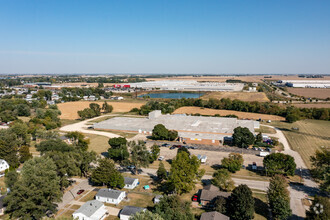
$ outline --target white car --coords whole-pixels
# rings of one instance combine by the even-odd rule
[[[158,159],[159,161],[163,161],[164,160],[164,156],[160,156]]]

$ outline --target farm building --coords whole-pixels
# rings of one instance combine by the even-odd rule
[[[164,80],[160,81],[154,81],[135,83],[130,83],[130,87],[133,88],[139,88],[149,90],[155,89],[156,88],[162,90],[168,90],[189,91],[240,91],[243,89],[244,85],[243,83],[231,83],[209,82],[198,82],[194,80],[184,80],[180,81],[180,80],[176,81],[170,80]]]
[[[251,120],[239,120],[235,118],[197,116],[177,115],[162,115],[161,111],[157,110],[149,113],[149,118],[116,117],[94,124],[94,129],[98,130],[102,130],[143,133],[150,136],[155,125],[162,124],[168,129],[178,131],[179,136],[181,141],[189,143],[218,145],[223,142],[224,137],[231,137],[236,127],[247,127],[254,134],[254,129],[259,128],[259,122]]]

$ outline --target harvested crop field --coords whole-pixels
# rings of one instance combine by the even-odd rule
[[[285,120],[285,118],[280,116],[263,114],[253,113],[244,112],[229,110],[224,110],[212,109],[196,107],[182,107],[174,111],[174,114],[194,114],[198,113],[202,115],[212,115],[219,114],[220,116],[224,116],[232,114],[238,116],[238,118],[243,119],[253,119],[255,120],[261,118],[259,119],[266,120]]]
[[[237,99],[243,101],[249,101],[268,102],[269,100],[264,92],[259,92],[210,92],[212,93],[207,94],[202,97],[202,99],[216,98],[217,99],[228,98],[232,100]]]
[[[316,88],[287,88],[289,92],[296,95],[301,96],[308,98],[316,98],[323,99],[330,98],[330,89]]]
[[[330,136],[329,132],[330,128],[330,122],[321,120],[301,120],[291,124],[284,122],[272,122],[271,125],[280,128],[283,132],[287,139],[291,148],[299,153],[307,166],[307,167],[311,168],[310,156],[314,155],[316,150],[319,150],[323,148],[328,148],[330,145]],[[295,128],[299,128],[299,130],[292,130],[293,126]]]
[[[104,102],[105,101],[78,101],[76,102],[70,102],[62,103],[58,104],[58,107],[62,114],[61,114],[60,118],[63,119],[78,119],[79,117],[77,111],[85,109],[83,108],[88,108],[90,103],[98,103],[101,107]],[[114,113],[119,112],[129,112],[131,109],[136,108],[140,108],[146,102],[115,102],[107,101],[109,105],[113,105],[113,111]]]

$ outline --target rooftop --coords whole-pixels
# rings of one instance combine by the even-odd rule
[[[142,211],[146,209],[144,208],[132,206],[126,206],[121,210],[120,215],[125,215],[130,216]]]
[[[231,194],[232,193],[220,191],[219,188],[211,184],[206,186],[201,190],[200,200],[208,201],[212,201],[215,198],[219,196],[226,198],[228,198]]]
[[[110,189],[100,189],[96,195],[97,196],[109,198],[114,199],[118,199],[121,193],[123,193],[123,191],[116,190]]]
[[[124,177],[124,184],[132,185],[136,179],[137,178]]]
[[[81,213],[88,217],[92,216],[95,212],[103,206],[103,203],[96,200],[92,200],[90,201],[89,201],[82,205],[79,209],[74,212],[74,214]]]
[[[215,211],[211,212],[206,212],[202,214],[200,220],[228,220],[231,218],[227,217],[227,216]]]

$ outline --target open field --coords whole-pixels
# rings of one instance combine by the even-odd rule
[[[287,88],[288,92],[289,92],[296,95],[301,96],[308,98],[314,98],[325,99],[330,97],[330,89],[316,88]]]
[[[311,168],[310,156],[314,155],[316,150],[321,148],[330,146],[330,121],[314,120],[302,120],[291,124],[283,122],[272,122],[271,125],[275,126],[281,129],[286,137],[289,143],[291,148],[299,153],[304,161],[308,168]],[[296,127],[300,130],[291,130],[292,127]]]
[[[70,102],[62,103],[58,104],[58,107],[62,114],[61,114],[60,118],[63,119],[78,119],[79,117],[77,111],[85,109],[83,108],[88,108],[90,103],[98,103],[101,107],[104,102],[104,101],[99,100],[97,101],[84,101]],[[131,109],[136,108],[140,108],[146,102],[140,101],[142,102],[138,102],[112,101],[107,101],[108,103],[109,104],[113,106],[113,113],[120,112],[129,112]]]
[[[210,98],[220,99],[224,98],[228,98],[232,100],[237,99],[243,101],[251,101],[268,102],[269,100],[264,92],[212,92],[202,96],[202,99],[207,100]]]
[[[224,82],[229,79],[240,80],[247,82],[260,82],[265,79],[266,80],[318,80],[330,80],[330,76],[324,76],[324,78],[301,78],[296,75],[286,75],[288,76],[280,75],[274,75],[270,76],[273,78],[264,78],[264,75],[252,75],[248,76],[203,76],[199,77],[187,76],[167,77],[159,78],[146,78],[147,81],[151,81],[170,80],[189,80],[217,82]]]
[[[263,120],[284,120],[286,119],[280,116],[263,114],[254,113],[242,112],[230,110],[224,110],[212,109],[197,107],[182,107],[174,111],[174,114],[194,114],[198,113],[202,115],[211,115],[220,114],[220,116],[224,116],[232,114],[237,116],[241,119],[255,119],[255,120],[260,118]]]
[[[273,128],[261,125],[260,124],[260,129],[255,129],[256,132],[266,133],[271,134],[275,134],[276,132],[274,128],[273,130]]]
[[[107,152],[108,148],[110,147],[108,143],[109,138],[104,136],[92,134],[87,134],[86,132],[85,136],[90,139],[89,150],[92,151],[92,150],[96,152],[97,154],[101,154],[102,153]]]

